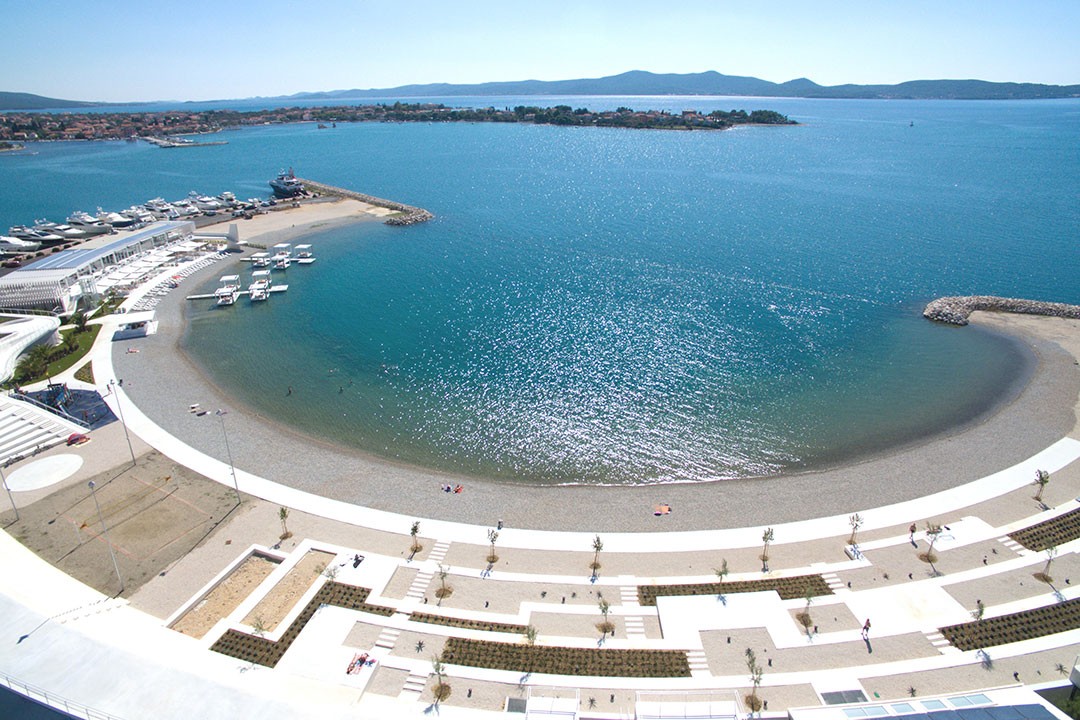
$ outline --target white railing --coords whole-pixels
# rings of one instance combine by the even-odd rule
[[[122,720],[116,716],[68,699],[60,695],[22,681],[0,672],[0,683],[11,690],[25,697],[78,718],[82,718],[86,720]]]

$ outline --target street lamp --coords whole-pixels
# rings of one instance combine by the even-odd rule
[[[117,390],[117,382],[115,379],[108,382],[108,386],[112,392],[114,392],[118,411],[131,457],[134,466],[137,464],[126,424],[122,411],[119,394]]]
[[[18,510],[15,504],[11,490],[7,484],[5,474],[4,476],[2,463],[0,463],[0,481],[2,481],[4,489],[7,493],[13,509],[15,513],[15,518],[17,522],[20,519]]]
[[[96,497],[96,487],[95,482],[91,480],[87,483],[91,491],[95,506],[96,507],[103,530],[103,535],[105,539],[120,585],[120,590],[118,594],[123,593],[124,589],[124,581],[119,569],[114,550],[108,535],[107,527],[104,520],[99,503]]]
[[[234,484],[238,502],[238,506],[242,501],[237,478],[229,444],[224,418],[228,411],[219,408],[216,413],[220,420],[229,462],[230,470]]]

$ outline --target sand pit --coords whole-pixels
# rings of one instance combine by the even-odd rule
[[[171,627],[177,631],[198,638],[204,637],[217,622],[232,613],[279,564],[279,561],[260,555],[252,554],[243,561],[224,579],[193,607],[181,616]]]
[[[334,554],[321,551],[308,551],[267,594],[244,619],[244,623],[253,627],[260,623],[263,631],[272,632],[296,605],[305,592],[315,583],[323,569],[327,567],[335,558]]]

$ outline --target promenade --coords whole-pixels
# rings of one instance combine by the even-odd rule
[[[119,375],[125,385],[106,400],[126,420],[96,431],[90,445],[55,449],[5,470],[9,474],[54,455],[79,455],[82,468],[43,487],[13,494],[21,519],[8,509],[0,537],[1,601],[10,642],[0,648],[0,672],[116,717],[424,717],[430,712],[436,683],[432,662],[454,638],[525,644],[522,632],[478,629],[476,622],[535,628],[537,647],[673,650],[686,656],[688,676],[655,678],[550,675],[450,664],[445,669],[452,692],[437,708],[445,717],[495,717],[509,700],[568,704],[583,717],[633,717],[639,690],[664,690],[727,707],[752,691],[744,650],[753,648],[763,671],[758,695],[768,703],[764,715],[781,717],[791,708],[821,705],[832,691],[858,693],[868,702],[957,694],[980,688],[1060,684],[1076,658],[1080,628],[985,648],[960,649],[942,637],[941,627],[969,622],[981,606],[985,618],[1080,600],[1080,539],[1057,544],[1049,583],[1037,578],[1049,557],[1008,537],[1015,531],[1080,510],[1080,431],[1076,421],[1080,327],[1077,320],[974,313],[972,322],[1013,334],[1037,355],[1038,366],[1026,388],[993,416],[956,434],[847,468],[760,482],[656,488],[529,488],[471,481],[461,497],[439,491],[447,477],[382,463],[305,439],[234,407],[175,353],[185,285],[158,306],[160,330],[130,355],[110,346],[109,318],[91,355],[98,388]],[[272,668],[209,650],[230,629],[280,643],[322,587],[338,583],[369,589],[363,609],[321,605]],[[639,586],[717,583],[717,569],[727,565],[726,583],[818,576],[829,592],[784,599],[772,591],[662,597],[644,605]],[[277,212],[262,225],[241,225],[245,238],[269,245],[326,225],[332,209]],[[1032,481],[1038,469],[1052,474],[1038,501]],[[934,539],[935,564],[924,562],[933,524],[944,528]],[[377,662],[349,675],[355,656],[365,653]],[[85,484],[92,478],[103,506],[100,519]],[[602,598],[615,632],[600,635]],[[849,547],[852,514],[860,514],[856,551]],[[351,204],[345,223],[374,215]],[[762,539],[766,527],[774,530],[764,570]],[[661,500],[675,509],[659,518],[650,511]],[[415,613],[434,615],[458,624],[432,624]],[[195,401],[212,412],[201,418],[188,410]],[[419,520],[415,554],[408,530]],[[124,591],[108,554],[115,550]],[[444,583],[454,590],[442,599],[435,593]]]

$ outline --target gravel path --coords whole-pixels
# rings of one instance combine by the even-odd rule
[[[1052,340],[1041,337],[1042,322],[1071,322],[1048,318],[974,318],[976,325],[1005,331],[1030,350],[1034,369],[1028,384],[989,417],[955,432],[875,458],[826,471],[714,483],[635,487],[538,487],[449,476],[421,468],[402,466],[329,445],[297,433],[245,408],[209,382],[179,350],[186,293],[206,276],[221,272],[226,263],[220,263],[189,279],[158,306],[159,333],[139,342],[140,353],[127,354],[114,347],[114,366],[132,400],[161,427],[200,451],[223,460],[227,454],[220,425],[211,414],[200,418],[188,412],[189,405],[198,401],[204,408],[229,407],[228,432],[231,453],[237,467],[288,486],[340,500],[413,516],[490,525],[498,518],[515,527],[595,532],[684,530],[762,525],[833,515],[913,499],[991,474],[1029,457],[1076,429],[1075,409],[1080,380],[1075,357],[1059,344],[1063,339],[1075,342],[1080,329],[1075,321]],[[261,242],[280,242],[301,236],[317,223],[319,231],[358,218],[351,217],[285,224],[280,217],[272,231],[255,236],[256,225],[241,225],[242,237]],[[441,483],[461,481],[467,488],[461,496],[440,493]],[[675,511],[667,517],[654,517],[650,509],[659,502],[671,503]]]

